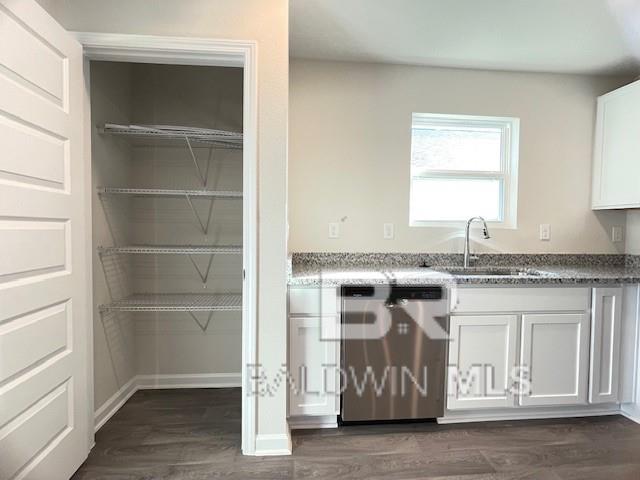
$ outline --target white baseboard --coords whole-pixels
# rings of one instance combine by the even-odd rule
[[[287,432],[282,434],[258,434],[256,437],[256,446],[254,454],[256,456],[278,456],[291,455],[292,451],[292,446],[290,434],[287,428]]]
[[[520,420],[563,418],[612,415],[621,414],[620,406],[615,404],[609,404],[611,405],[557,408],[538,408],[518,409],[491,410],[449,411],[445,412],[445,416],[437,419],[437,422],[441,424],[477,422]]]
[[[113,416],[138,389],[137,384],[137,376],[134,376],[113,395],[96,410],[94,414],[94,417],[95,433]]]
[[[314,429],[337,428],[338,426],[336,414],[331,416],[293,416],[288,419],[289,426],[291,430],[310,429]]]
[[[137,390],[154,389],[185,388],[219,388],[242,387],[241,373],[217,373],[213,374],[140,375],[134,376],[94,412],[95,433],[114,415]]]
[[[622,404],[620,408],[620,412],[623,416],[636,423],[640,424],[640,408],[635,404]]]

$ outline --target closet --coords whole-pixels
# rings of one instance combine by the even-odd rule
[[[114,413],[114,398],[119,399],[138,389],[241,387],[242,254],[242,134],[243,76],[241,68],[124,63],[92,61],[90,81],[91,102],[94,329],[94,400],[98,426]]]

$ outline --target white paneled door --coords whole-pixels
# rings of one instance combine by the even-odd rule
[[[82,154],[82,109],[83,87],[81,46],[32,0],[0,0],[0,479],[68,479],[88,454],[88,415],[87,358],[88,298],[87,234],[85,192],[85,166]]]

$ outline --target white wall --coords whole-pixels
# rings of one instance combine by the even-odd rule
[[[290,86],[290,146],[289,193],[290,251],[350,251],[459,252],[462,248],[462,228],[408,227],[411,112],[513,116],[521,118],[518,217],[518,229],[493,229],[491,241],[481,240],[475,248],[484,251],[511,252],[611,253],[623,251],[624,244],[611,244],[608,235],[611,225],[625,225],[624,212],[593,212],[590,207],[592,144],[597,96],[625,83],[625,79],[587,76],[517,73],[355,63],[294,60],[291,65]],[[327,223],[342,221],[341,239],[327,239]],[[551,242],[537,240],[540,223],[551,223]],[[395,240],[383,240],[383,225],[387,222],[395,223]]]
[[[288,2],[284,0],[157,0],[45,0],[50,11],[68,30],[156,35],[188,36],[227,39],[255,40],[258,44],[258,130],[259,173],[258,294],[258,361],[271,376],[286,362],[286,205],[288,85]],[[287,431],[286,418],[286,392],[282,387],[275,394],[258,398],[257,435],[276,435],[271,439],[277,439]]]
[[[130,258],[124,256],[98,256],[98,247],[129,243],[130,235],[129,209],[130,203],[129,198],[101,198],[95,189],[106,186],[129,186],[132,169],[132,157],[131,146],[126,140],[103,136],[92,130],[92,201],[93,223],[92,227],[93,289],[94,375],[94,404],[96,410],[136,375],[136,365],[134,327],[130,314],[121,312],[100,313],[97,306],[125,297],[131,293],[132,285]],[[92,62],[91,71],[92,125],[103,125],[106,121],[128,123],[131,119],[132,89],[130,64]]]
[[[629,210],[627,214],[626,243],[626,254],[640,255],[640,210]]]

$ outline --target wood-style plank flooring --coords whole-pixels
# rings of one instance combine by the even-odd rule
[[[182,480],[227,479],[408,479],[495,480],[514,479],[551,480],[567,479],[590,480],[640,479],[640,426],[620,416],[571,419],[451,425],[439,425],[430,423],[395,425],[346,427],[336,429],[293,432],[293,456],[259,458],[242,456],[240,450],[241,393],[239,389],[160,390],[137,392],[125,405],[97,434],[95,446],[88,459],[73,478],[79,480],[178,479]]]

